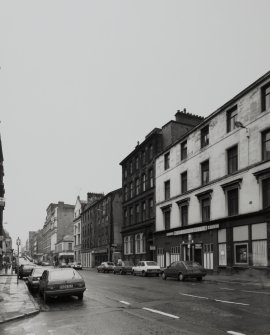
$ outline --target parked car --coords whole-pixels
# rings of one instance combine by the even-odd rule
[[[77,296],[79,300],[83,300],[83,294],[86,288],[85,286],[85,282],[81,275],[74,269],[70,268],[49,268],[44,271],[40,279],[39,286],[39,292],[43,297],[45,303],[48,297],[71,296]]]
[[[71,268],[71,266],[72,268],[71,263],[61,263],[59,266],[59,268]]]
[[[78,270],[82,270],[82,264],[79,262],[75,262],[73,266],[74,269]]]
[[[199,263],[190,261],[175,261],[177,262],[173,262],[170,266],[163,270],[161,275],[164,280],[168,277],[176,278],[181,281],[185,280],[187,278],[195,278],[200,281],[201,281],[204,276],[206,275],[206,271]]]
[[[103,262],[97,267],[97,271],[100,272],[104,272],[102,273],[108,272],[106,273],[110,272],[113,272],[114,268],[114,263],[112,262]]]
[[[134,264],[132,262],[128,261],[119,261],[115,267],[114,268],[113,272],[114,274],[118,273],[122,275],[123,274],[132,273],[132,269],[134,266]]]
[[[36,265],[32,263],[30,264],[22,264],[19,266],[19,270],[18,277],[21,279],[25,277],[28,277],[31,273],[33,269],[35,266]]]
[[[39,287],[39,282],[42,275],[44,271],[44,267],[36,267],[32,269],[32,272],[28,278],[28,279],[27,283],[30,291],[33,291],[38,289]]]
[[[142,276],[146,276],[150,274],[157,275],[158,277],[161,271],[160,267],[156,262],[152,261],[140,261],[137,265],[132,268],[132,271],[133,275],[141,274]]]

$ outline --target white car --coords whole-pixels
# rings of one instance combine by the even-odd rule
[[[132,268],[132,272],[134,276],[138,274],[141,274],[142,276],[146,276],[150,274],[157,275],[158,277],[161,271],[160,267],[156,262],[152,261],[140,261],[137,265]]]

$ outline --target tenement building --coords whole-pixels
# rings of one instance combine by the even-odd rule
[[[55,245],[66,235],[73,235],[73,229],[74,205],[66,204],[63,202],[51,203],[48,207],[46,213],[47,213],[45,222],[42,231],[42,242],[43,260],[48,261],[51,263],[58,261],[58,256],[56,252]]]
[[[3,226],[3,213],[5,205],[5,201],[4,196],[5,192],[3,179],[4,175],[4,171],[3,164],[4,161],[2,147],[1,136],[0,139],[0,271],[2,268],[2,261],[3,256],[2,252],[3,246],[4,231]]]
[[[203,264],[205,268],[217,271],[247,268],[269,269],[270,263],[270,129],[270,71],[205,119],[193,129],[184,135],[168,149],[163,151],[156,159],[156,220],[155,245],[159,264],[164,267],[176,260],[193,260]]]
[[[116,256],[121,250],[122,245],[121,242],[121,234],[120,232],[122,224],[122,189],[118,189],[105,195],[99,194],[88,193],[88,202],[84,207],[82,213],[82,267],[93,267],[97,266],[104,261],[113,261]]]
[[[146,136],[144,141],[136,146],[134,150],[119,164],[122,166],[123,213],[122,241],[123,245],[123,258],[131,261],[135,264],[141,260],[155,260],[155,247],[153,243],[153,235],[155,228],[155,156],[174,142],[203,120],[203,118],[188,113],[184,110],[183,112],[178,111],[175,115],[175,120],[170,121],[161,128],[155,128]]]

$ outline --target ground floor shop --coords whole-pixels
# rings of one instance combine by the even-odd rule
[[[131,262],[136,265],[140,261],[146,260],[151,261],[156,260],[155,255],[153,243],[153,225],[149,225],[145,227],[141,226],[142,227],[131,227],[122,231],[123,249],[123,259]]]
[[[269,213],[265,212],[251,215],[246,215],[220,220],[206,224],[194,225],[191,227],[182,227],[171,231],[155,233],[154,240],[154,244],[156,251],[157,262],[161,267],[165,267],[178,260],[188,260],[195,261],[203,265],[206,269],[220,272],[225,271],[239,271],[252,268],[260,269],[269,273],[270,267],[270,230]]]

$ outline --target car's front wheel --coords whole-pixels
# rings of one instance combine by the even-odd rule
[[[167,279],[167,277],[165,273],[163,271],[162,275],[162,279],[165,280]]]
[[[80,300],[83,300],[83,293],[82,293],[78,295],[78,299]]]

